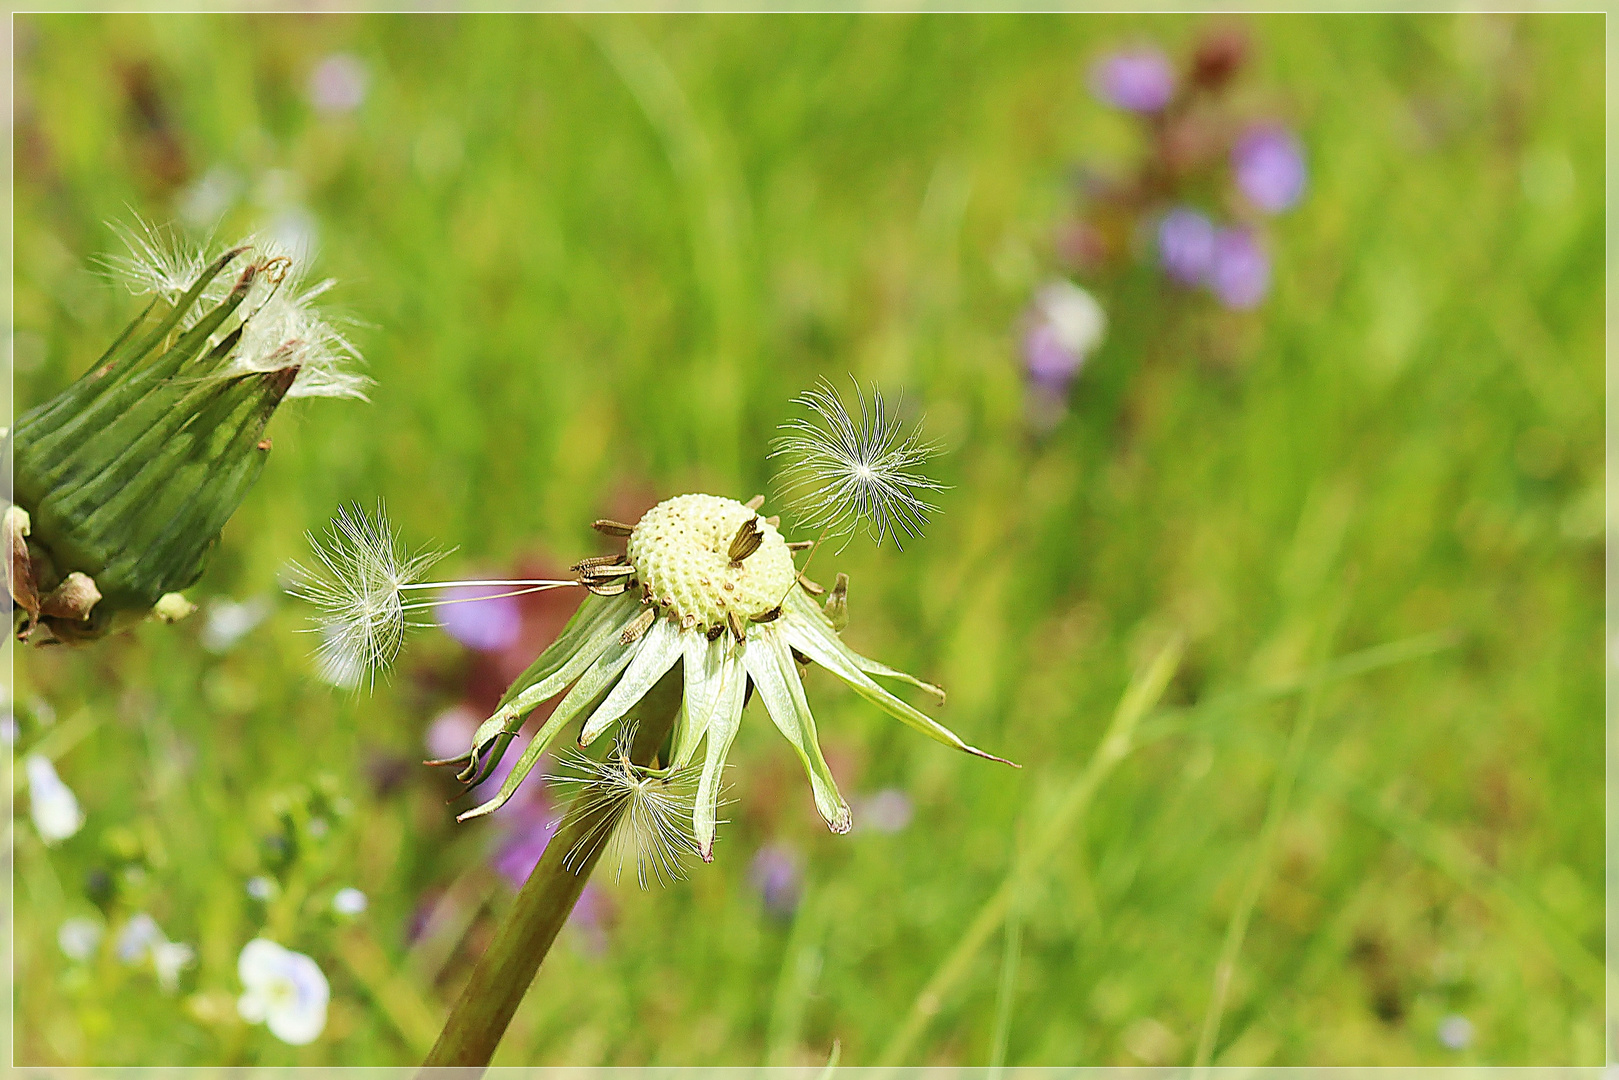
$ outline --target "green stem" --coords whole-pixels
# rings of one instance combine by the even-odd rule
[[[574,802],[580,812],[567,814],[473,972],[423,1065],[430,1067],[486,1067],[560,929],[572,911],[613,830],[609,816],[621,811],[622,805],[604,806],[598,798],[579,804],[589,793],[583,791]],[[678,664],[653,687],[622,721],[636,731],[631,760],[642,766],[651,762],[671,730],[682,700],[683,678]]]

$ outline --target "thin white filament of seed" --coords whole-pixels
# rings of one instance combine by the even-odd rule
[[[580,583],[570,581],[541,582],[526,588],[483,596],[440,599],[415,600],[402,605],[402,610],[409,611],[427,609],[442,606],[521,596],[560,588],[576,586]],[[456,587],[466,583],[452,581],[439,584],[443,587]]]

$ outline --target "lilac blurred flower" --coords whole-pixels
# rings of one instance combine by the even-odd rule
[[[436,612],[439,625],[453,638],[468,648],[484,652],[500,652],[516,642],[522,630],[521,609],[515,597],[492,591],[491,587],[459,586],[442,590],[442,600],[457,602],[441,603]]]
[[[334,53],[322,59],[313,70],[310,76],[308,92],[311,103],[321,112],[334,113],[350,112],[359,107],[365,99],[369,80],[366,68],[358,58],[346,53]]]
[[[781,844],[772,844],[758,850],[749,868],[749,881],[760,894],[767,911],[776,917],[787,918],[796,910],[802,891],[802,858],[794,848]]]
[[[1140,48],[1111,53],[1096,63],[1091,72],[1091,85],[1094,93],[1103,100],[1119,108],[1139,113],[1154,113],[1164,108],[1172,98],[1175,90],[1175,75],[1169,60],[1161,51],[1151,48]]]
[[[1247,200],[1260,210],[1274,214],[1292,208],[1301,198],[1306,182],[1306,168],[1301,144],[1293,133],[1277,125],[1261,125],[1250,129],[1232,146],[1231,161],[1237,186]]]
[[[1033,383],[1059,394],[1064,393],[1090,353],[1100,344],[1106,334],[1107,318],[1101,306],[1089,292],[1067,280],[1056,280],[1042,287],[1036,295],[1029,327],[1022,343],[1026,371]]]
[[[1266,295],[1270,282],[1270,259],[1251,230],[1244,228],[1222,229],[1216,235],[1208,282],[1210,288],[1223,304],[1232,309],[1245,310],[1256,306]]]
[[[1215,229],[1209,218],[1197,210],[1182,206],[1172,210],[1161,220],[1157,233],[1157,245],[1160,262],[1166,274],[1183,285],[1194,286],[1204,282],[1213,263],[1215,244]]]
[[[507,831],[490,859],[492,867],[516,889],[520,889],[533,871],[558,828],[560,820],[543,797],[536,796],[520,803],[511,804],[505,816],[508,820]]]
[[[569,917],[567,925],[575,931],[570,937],[576,948],[590,956],[601,956],[607,949],[607,930],[612,914],[612,905],[609,897],[593,883],[587,882]]]
[[[867,829],[886,834],[898,833],[908,826],[914,815],[912,804],[904,792],[896,788],[885,788],[863,801],[855,815],[855,828]]]
[[[424,735],[424,745],[430,756],[435,759],[453,758],[464,751],[482,718],[465,705],[457,704],[439,713],[430,724]]]

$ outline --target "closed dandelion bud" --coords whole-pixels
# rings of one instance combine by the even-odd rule
[[[132,257],[113,264],[136,291],[155,295],[91,369],[56,397],[22,415],[3,445],[14,483],[5,520],[9,589],[16,605],[19,637],[36,643],[87,641],[162,607],[170,620],[188,606],[177,592],[195,583],[220,532],[258,477],[271,449],[263,430],[282,400],[297,393],[358,395],[363,380],[338,370],[336,361],[356,356],[343,337],[312,313],[308,302],[325,284],[298,296],[292,258],[249,242],[205,262],[202,254],[149,230],[128,234]]]

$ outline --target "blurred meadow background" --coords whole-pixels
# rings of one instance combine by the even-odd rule
[[[941,720],[1022,771],[960,755],[902,729],[824,673],[808,676],[824,746],[857,817],[852,835],[826,833],[798,766],[755,702],[743,720],[715,862],[650,892],[599,873],[516,1017],[495,1064],[809,1064],[840,1040],[844,1064],[1599,1064],[1603,1063],[1603,36],[1601,16],[1091,16],[498,17],[18,15],[15,20],[15,407],[34,406],[84,371],[138,307],[96,262],[121,250],[109,223],[141,218],[228,237],[255,228],[310,245],[376,381],[369,401],[294,401],[272,423],[274,454],[191,595],[202,610],[176,627],[147,624],[86,649],[17,650],[12,705],[16,1061],[43,1064],[410,1064],[419,1060],[546,832],[546,793],[460,826],[449,778],[419,764],[465,734],[568,614],[556,593],[413,639],[389,682],[357,697],[320,683],[283,575],[342,502],[382,500],[410,544],[452,547],[450,574],[551,573],[607,548],[588,524],[694,489],[740,498],[771,490],[770,438],[815,378],[879,383],[940,444],[941,516],[902,553],[860,540],[817,559],[818,576],[849,572],[852,646],[949,688]],[[332,988],[325,1030],[298,1048],[238,1016],[238,952],[260,934],[313,958]],[[1303,180],[1256,214],[1205,142],[1265,123]],[[1138,94],[1224,47],[1235,66],[1173,132]],[[46,762],[82,807],[83,827],[59,840],[35,827],[23,759]],[[1085,341],[1039,342],[1045,302],[1072,303],[1079,284],[1107,315]],[[1224,219],[1240,221],[1235,279],[1176,263]],[[1118,711],[1126,687],[1178,640],[1185,653],[1151,708]],[[1177,249],[1160,215],[1180,203],[1204,220]]]

